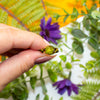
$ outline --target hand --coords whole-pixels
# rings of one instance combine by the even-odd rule
[[[9,26],[2,24],[0,24],[0,54],[3,55],[9,56],[9,58],[3,62],[1,63],[0,64],[0,92],[7,84],[15,79],[25,72],[29,70],[34,64],[35,63],[41,63],[49,60],[53,58],[55,56],[47,56],[47,55],[42,53],[37,50],[39,50],[43,48],[44,48],[49,45],[49,43],[43,39],[43,38],[38,35],[34,33],[25,31]]]

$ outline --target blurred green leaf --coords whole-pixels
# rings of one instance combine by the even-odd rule
[[[75,38],[72,44],[72,47],[75,51],[77,54],[82,54],[84,51],[82,43],[78,40],[76,39]]]
[[[61,60],[65,62],[66,60],[66,55],[61,55],[59,56]]]
[[[11,95],[10,86],[10,82],[0,93],[0,98],[3,98],[8,99]]]
[[[78,65],[82,68],[86,68],[84,65],[80,64]]]
[[[69,16],[70,15],[65,15],[63,22],[67,21],[66,20]]]
[[[47,95],[45,95],[44,100],[49,100],[49,96]]]
[[[59,14],[58,14],[56,14],[55,13],[54,18],[56,18],[57,21],[60,16]]]
[[[100,18],[100,12],[96,10],[92,12],[91,15],[94,19],[96,19]]]
[[[94,67],[94,63],[92,61],[88,61],[86,64],[86,68],[89,70],[93,68]]]
[[[92,48],[97,49],[98,49],[98,44],[96,40],[92,38],[91,37],[88,41],[88,43]]]
[[[40,100],[40,94],[37,94],[36,99],[36,100]]]
[[[14,100],[27,100],[28,96],[28,92],[27,88],[21,88],[23,89],[19,88],[14,88],[12,95],[13,99]]]
[[[90,26],[90,18],[89,20],[88,16],[85,16],[82,22],[83,22],[83,26],[87,29],[85,30],[89,30]]]
[[[63,100],[63,97],[62,97],[58,100]]]
[[[6,56],[1,56],[1,60],[2,62],[6,60]]]
[[[44,79],[41,79],[41,83],[43,92],[45,95],[47,92],[47,88],[46,88]]]
[[[67,69],[71,69],[72,67],[71,63],[69,62],[67,62],[65,66]]]
[[[38,77],[31,77],[30,80],[30,84],[33,90],[34,89],[35,89],[37,78]]]
[[[83,33],[84,32],[79,29],[73,29],[71,33],[73,36],[77,38],[82,39],[87,37],[87,35]]]
[[[93,51],[93,53],[92,51],[90,55],[94,58],[99,58],[100,57],[98,53]]]
[[[48,69],[48,74],[49,76],[52,81],[52,82],[56,82],[57,80],[57,74],[50,69]]]
[[[74,19],[78,17],[78,12],[76,8],[73,8],[73,12],[71,16],[72,19]]]

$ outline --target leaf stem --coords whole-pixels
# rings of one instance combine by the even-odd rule
[[[47,11],[46,10],[46,8],[43,0],[41,0],[41,2],[43,6],[43,7],[46,12],[45,11],[46,14],[47,15],[48,15]]]
[[[26,26],[22,21],[21,22],[19,18],[18,18],[11,12],[1,4],[0,5],[1,10],[2,9],[12,17],[22,26],[28,31],[30,30],[26,27]]]

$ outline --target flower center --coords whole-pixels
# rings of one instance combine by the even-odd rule
[[[49,37],[49,32],[46,28],[45,30],[46,36]]]

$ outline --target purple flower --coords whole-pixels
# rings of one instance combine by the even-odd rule
[[[44,16],[42,20],[41,18],[41,22],[40,26],[42,31],[40,33],[41,36],[48,41],[50,41],[56,44],[57,44],[56,40],[61,38],[61,37],[60,33],[62,32],[60,32],[58,23],[51,24],[52,18],[49,18],[46,24],[45,19],[45,18]]]
[[[56,90],[58,87],[58,92],[61,96],[62,95],[65,93],[66,90],[68,92],[68,96],[70,96],[72,91],[73,91],[77,94],[78,94],[78,90],[79,88],[69,80],[68,79],[64,79],[64,80],[59,81],[53,84],[53,86],[57,86]]]

